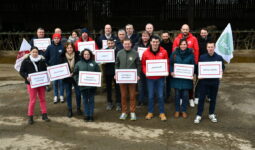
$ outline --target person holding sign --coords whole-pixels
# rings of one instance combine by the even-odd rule
[[[89,35],[89,30],[87,28],[83,28],[82,30],[81,28],[81,36],[75,43],[75,51],[78,51],[79,50],[78,45],[79,42],[83,42],[94,41]],[[98,50],[98,47],[96,43],[95,45],[95,49]]]
[[[199,79],[200,85],[199,91],[200,95],[199,94],[198,110],[197,115],[194,121],[194,123],[200,123],[202,116],[204,105],[205,98],[208,93],[208,89],[210,91],[209,95],[210,99],[209,114],[209,119],[213,122],[217,122],[217,119],[215,113],[216,99],[219,87],[220,82],[219,78],[205,78],[203,79]],[[211,62],[218,61],[222,62],[222,70],[226,69],[225,68],[223,58],[214,51],[215,47],[215,43],[209,42],[207,44],[207,52],[209,53],[201,55],[199,62]]]
[[[108,45],[104,43],[107,43],[107,40],[111,38],[114,39],[115,42],[117,38],[114,34],[113,36],[112,29],[112,28],[110,24],[106,24],[104,28],[104,34],[101,34],[97,41],[98,48],[101,49],[105,49],[107,46]]]
[[[148,119],[146,120],[152,119],[154,110],[154,93],[156,92],[157,94],[159,110],[159,116],[162,121],[166,121],[167,119],[165,115],[164,106],[164,94],[163,96],[164,91],[164,87],[165,77],[163,76],[146,76],[147,80],[148,96],[149,103],[148,108],[148,113],[145,118]],[[148,67],[147,69],[146,61],[149,60],[155,60],[160,59],[160,60],[164,59],[168,61],[167,62],[166,67],[168,71],[169,65],[168,60],[169,58],[166,50],[162,47],[160,47],[160,38],[156,36],[152,36],[150,42],[150,46],[144,53],[142,57],[142,62],[141,60],[142,66],[142,70],[144,74],[146,74]]]
[[[48,66],[52,66],[60,64],[61,55],[64,49],[64,48],[61,42],[61,35],[57,33],[56,33],[52,35],[53,43],[47,47],[45,55],[46,61]],[[58,95],[62,104],[64,101],[64,89],[63,85],[62,80],[55,80],[54,82],[53,80],[54,97],[53,101],[55,105],[57,102],[58,104]]]
[[[81,59],[75,66],[73,74],[74,74],[74,78],[77,84],[78,84],[79,76],[79,71],[85,71],[96,72],[100,72],[100,70],[98,64],[93,60],[93,56],[92,52],[88,49],[84,49],[81,53]],[[86,86],[79,86],[79,88],[83,98],[84,110],[84,120],[87,121],[94,121],[94,99],[96,92],[96,87]]]
[[[145,100],[145,98],[147,95],[147,90],[146,79],[145,75],[141,70],[140,76],[140,80],[138,82],[138,89],[139,93],[138,102],[138,106],[146,105],[147,104],[147,100]],[[142,36],[138,42],[134,47],[134,51],[135,49],[139,54],[140,59],[141,59],[143,54],[145,50],[143,49],[147,49],[150,45],[150,35],[148,31],[143,31],[142,34]]]
[[[73,43],[69,42],[67,42],[64,47],[64,50],[61,56],[61,63],[68,63],[69,68],[71,75],[70,77],[66,78],[63,79],[63,84],[66,91],[66,98],[67,102],[68,112],[67,116],[70,117],[74,116],[73,115],[72,108],[72,85],[74,88],[75,93],[76,97],[76,100],[77,114],[80,115],[82,114],[80,107],[81,107],[81,96],[80,91],[78,86],[74,80],[72,76],[72,72],[74,71],[74,67],[76,63],[80,60],[80,57],[78,52],[75,52],[75,49]]]
[[[130,39],[124,39],[123,41],[123,45],[124,49],[123,49],[118,52],[115,64],[115,69],[137,69],[137,74],[139,75],[140,73],[140,61],[138,53],[130,48],[132,47],[132,43]],[[127,112],[127,102],[126,98],[128,97],[127,92],[127,90],[129,90],[130,106],[130,120],[136,120],[136,116],[135,112],[136,106],[136,84],[132,83],[121,83],[120,85],[121,97],[122,109],[122,113],[119,119],[124,120],[126,119],[128,115]],[[116,73],[114,78],[116,79]],[[138,81],[139,80],[139,76],[138,77]]]
[[[32,47],[36,46],[34,44],[34,40],[37,39],[41,39],[45,38],[45,30],[43,28],[39,27],[37,30],[36,35],[36,37],[33,37],[30,42],[31,47]],[[46,51],[46,49],[42,49],[44,50],[39,50],[39,54],[44,56]]]
[[[188,48],[188,45],[187,40],[183,39],[181,39],[179,43],[179,47],[177,47],[175,51],[172,54],[170,58],[170,67],[171,75],[173,78],[171,82],[171,87],[175,89],[175,106],[176,112],[174,113],[174,117],[177,118],[181,115],[179,114],[182,113],[182,117],[187,119],[187,115],[186,110],[189,97],[189,90],[192,89],[193,85],[193,80],[188,79],[176,78],[175,79],[174,69],[174,65],[175,63],[180,64],[190,64],[194,65],[194,57],[192,49]],[[180,105],[180,101],[182,98],[182,102]]]
[[[33,118],[34,114],[34,109],[36,101],[37,96],[38,94],[39,99],[42,116],[42,120],[49,121],[51,120],[47,117],[47,112],[45,96],[45,86],[38,87],[34,88],[31,88],[30,81],[31,83],[31,77],[30,79],[29,74],[37,72],[46,71],[46,63],[44,58],[42,55],[38,55],[39,51],[37,47],[32,47],[31,50],[30,54],[24,56],[25,58],[23,62],[22,63],[20,70],[20,74],[25,80],[26,85],[27,83],[27,90],[29,94],[29,98],[28,113],[29,121],[28,119],[28,124],[33,124],[34,122]]]
[[[103,68],[106,82],[107,98],[107,103],[106,110],[112,110],[114,106],[113,104],[112,95],[112,81],[114,81],[115,69],[115,63],[106,63]],[[119,85],[114,82],[115,89],[116,107],[116,111],[120,111],[121,109],[120,91],[120,89]],[[107,45],[109,46],[105,49],[114,49],[115,53],[115,57],[116,57],[119,50],[116,46],[113,38],[111,38],[107,40]]]

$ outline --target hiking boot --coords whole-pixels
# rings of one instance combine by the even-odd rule
[[[160,113],[159,117],[161,120],[162,121],[166,121],[167,119],[164,113]]]
[[[47,113],[43,113],[45,114],[42,114],[42,120],[47,121],[45,122],[50,122],[50,119],[48,118]]]
[[[153,118],[153,113],[148,113],[145,118],[147,120],[149,120]]]
[[[67,115],[70,119],[73,115],[72,109],[69,109]]]

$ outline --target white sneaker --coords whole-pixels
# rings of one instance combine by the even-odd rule
[[[195,107],[195,104],[193,99],[191,99],[189,100],[190,106],[191,107]]]
[[[202,119],[201,116],[197,115],[194,121],[195,125],[196,124],[200,123],[201,119]]]
[[[215,114],[211,114],[210,113],[209,118],[213,123],[216,123],[217,121],[216,115]]]
[[[180,105],[182,105],[182,99],[180,99]]]
[[[134,113],[130,113],[130,120],[134,121],[138,118],[136,118],[136,114]]]
[[[126,113],[122,113],[119,119],[122,120],[126,120],[127,116],[127,114]]]
[[[194,102],[197,106],[198,105],[199,99],[200,98],[195,98]]]
[[[60,102],[63,103],[64,101],[64,96],[60,96]]]
[[[58,97],[56,96],[54,96],[54,101],[53,99],[54,104],[58,103]]]

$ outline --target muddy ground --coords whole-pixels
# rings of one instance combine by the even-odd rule
[[[212,123],[208,118],[208,103],[206,103],[203,119],[199,125],[193,123],[197,107],[193,108],[188,108],[188,119],[173,119],[174,108],[173,97],[170,98],[170,103],[165,105],[166,112],[168,119],[166,122],[161,122],[157,116],[148,121],[144,119],[146,112],[146,107],[137,109],[138,120],[133,122],[128,120],[122,122],[118,118],[121,113],[114,111],[105,111],[106,94],[101,92],[95,97],[96,104],[95,113],[95,122],[91,123],[84,122],[82,117],[75,114],[73,118],[66,118],[67,108],[66,103],[60,104],[53,104],[53,91],[47,92],[47,103],[49,116],[52,121],[48,123],[42,121],[40,117],[39,104],[37,101],[35,112],[35,125],[27,125],[27,119],[26,115],[28,102],[28,97],[25,86],[22,80],[14,69],[12,64],[0,64],[0,149],[18,149],[22,150],[47,149],[47,150],[54,149],[64,150],[75,149],[100,150],[172,150],[187,150],[191,149],[202,150],[250,150],[255,149],[255,72],[254,63],[233,63],[226,66],[226,71],[222,80],[218,96],[216,112],[218,116],[218,123]]]

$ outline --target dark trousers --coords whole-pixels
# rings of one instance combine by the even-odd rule
[[[66,95],[67,105],[68,109],[72,109],[72,84],[74,87],[74,89],[76,97],[76,103],[77,109],[80,109],[81,105],[81,94],[78,86],[71,83],[63,82],[64,83],[64,87],[66,91]]]
[[[106,83],[107,97],[107,101],[108,103],[112,103],[113,102],[112,99],[112,83],[113,81],[114,83],[115,91],[115,95],[116,103],[119,103],[120,105],[121,101],[120,90],[119,84],[116,84],[116,82],[114,82],[114,75],[105,75]]]
[[[219,86],[219,82],[211,82],[205,79],[203,80],[201,80],[200,83],[199,93],[200,93],[198,106],[198,110],[197,115],[202,116],[203,111],[204,107],[204,103],[206,95],[208,94],[208,89],[210,92],[210,99],[209,114],[214,114],[216,103],[216,99],[218,91]]]

